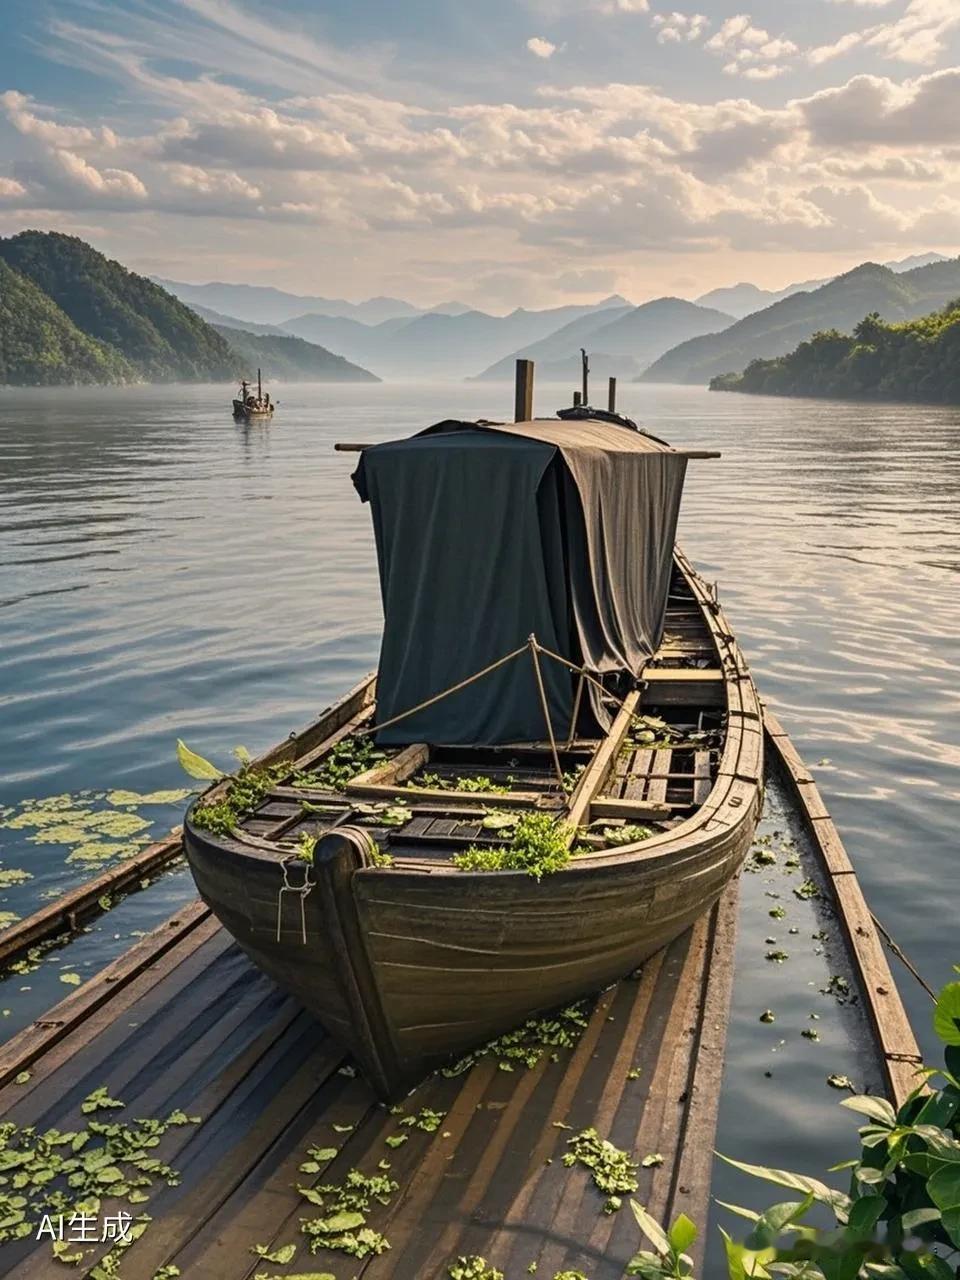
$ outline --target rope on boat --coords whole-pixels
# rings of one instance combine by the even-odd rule
[[[284,894],[291,893],[298,894],[300,901],[300,909],[302,940],[304,947],[307,943],[307,937],[305,913],[305,900],[315,886],[315,882],[309,878],[309,865],[301,860],[296,860],[296,865],[303,868],[304,876],[302,884],[296,885],[290,883],[289,876],[290,869],[294,864],[294,860],[287,858],[282,860],[280,864],[283,875],[283,884],[278,892],[277,903],[277,919],[276,942],[281,942],[281,935]]]
[[[938,1000],[938,995],[926,981],[900,945],[896,941],[875,914],[871,910],[870,915],[875,926],[884,939],[892,953],[900,960],[929,996],[935,1004]]]
[[[529,653],[531,657],[555,769],[559,783],[563,785],[564,778],[539,658],[542,654],[561,664],[579,677],[567,740],[565,746],[568,750],[573,741],[585,682],[590,682],[604,697],[613,701],[623,710],[626,704],[610,692],[587,668],[585,664],[578,665],[540,644],[532,632],[526,643],[474,674],[414,706],[382,722],[357,731],[358,736],[373,734],[412,716],[463,689],[524,654]]]

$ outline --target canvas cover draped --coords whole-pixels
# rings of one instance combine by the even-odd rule
[[[353,480],[361,497],[371,503],[385,620],[378,677],[378,723],[391,719],[488,666],[535,635],[541,644],[598,675],[615,672],[635,677],[660,643],[672,568],[672,556],[686,460],[653,438],[613,423],[545,420],[515,424],[443,422],[415,436],[365,449]],[[384,743],[488,744],[543,740],[548,730],[531,660],[527,654],[378,734]],[[541,662],[554,732],[564,738],[569,729],[577,677],[546,657]],[[597,699],[584,702],[582,733],[606,728]]]

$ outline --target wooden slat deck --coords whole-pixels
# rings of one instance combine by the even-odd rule
[[[628,1208],[608,1217],[586,1171],[561,1164],[569,1131],[591,1127],[638,1157],[659,1152],[664,1164],[641,1170],[638,1198],[661,1217],[682,1211],[705,1221],[734,951],[736,885],[717,907],[631,979],[602,994],[576,1048],[506,1073],[487,1057],[460,1077],[431,1076],[403,1105],[408,1113],[426,1106],[447,1113],[437,1133],[401,1129],[410,1139],[396,1150],[384,1142],[398,1124],[359,1077],[341,1073],[345,1055],[311,1018],[255,969],[201,906],[141,942],[141,962],[153,947],[156,963],[131,966],[124,957],[7,1045],[1,1058],[8,1071],[29,1060],[30,1081],[0,1089],[0,1113],[20,1126],[81,1128],[80,1101],[101,1084],[126,1103],[126,1116],[162,1116],[175,1107],[204,1118],[200,1127],[171,1130],[156,1153],[183,1173],[181,1186],[156,1191],[145,1209],[153,1220],[145,1235],[123,1255],[123,1280],[150,1280],[160,1266],[174,1262],[188,1280],[247,1280],[256,1272],[319,1271],[343,1280],[429,1280],[446,1276],[448,1262],[460,1254],[482,1254],[512,1275],[538,1261],[540,1275],[580,1267],[595,1280],[615,1280],[638,1243]],[[391,1251],[362,1261],[327,1251],[311,1258],[299,1233],[299,1219],[319,1215],[296,1191],[296,1183],[340,1181],[351,1166],[370,1174],[385,1157],[400,1188],[388,1206],[375,1206],[368,1224],[388,1237]],[[23,1280],[65,1275],[48,1246],[28,1241],[0,1248],[0,1274]],[[297,1264],[284,1269],[251,1255],[252,1245],[298,1242]],[[310,1145],[342,1147],[318,1180],[296,1172]],[[73,1274],[85,1275],[96,1258],[93,1253]]]

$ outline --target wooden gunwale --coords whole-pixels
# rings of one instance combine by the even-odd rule
[[[766,738],[799,809],[826,879],[863,1000],[882,1059],[885,1082],[891,1099],[899,1107],[920,1082],[915,1074],[924,1062],[888,963],[883,944],[842,839],[811,775],[775,713],[764,707],[764,726]]]

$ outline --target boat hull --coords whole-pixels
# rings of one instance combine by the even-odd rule
[[[717,775],[701,806],[683,822],[629,848],[578,856],[567,869],[538,881],[523,873],[468,873],[440,863],[432,868],[376,865],[367,834],[359,828],[336,828],[317,841],[313,867],[288,861],[285,872],[274,853],[199,830],[187,816],[184,844],[200,894],[257,965],[298,998],[350,1049],[379,1095],[395,1099],[433,1069],[533,1016],[594,992],[629,973],[687,929],[716,902],[750,848],[762,803],[762,727],[754,687],[718,610],[700,584],[696,593],[711,632],[728,637],[722,660],[727,732]]]

